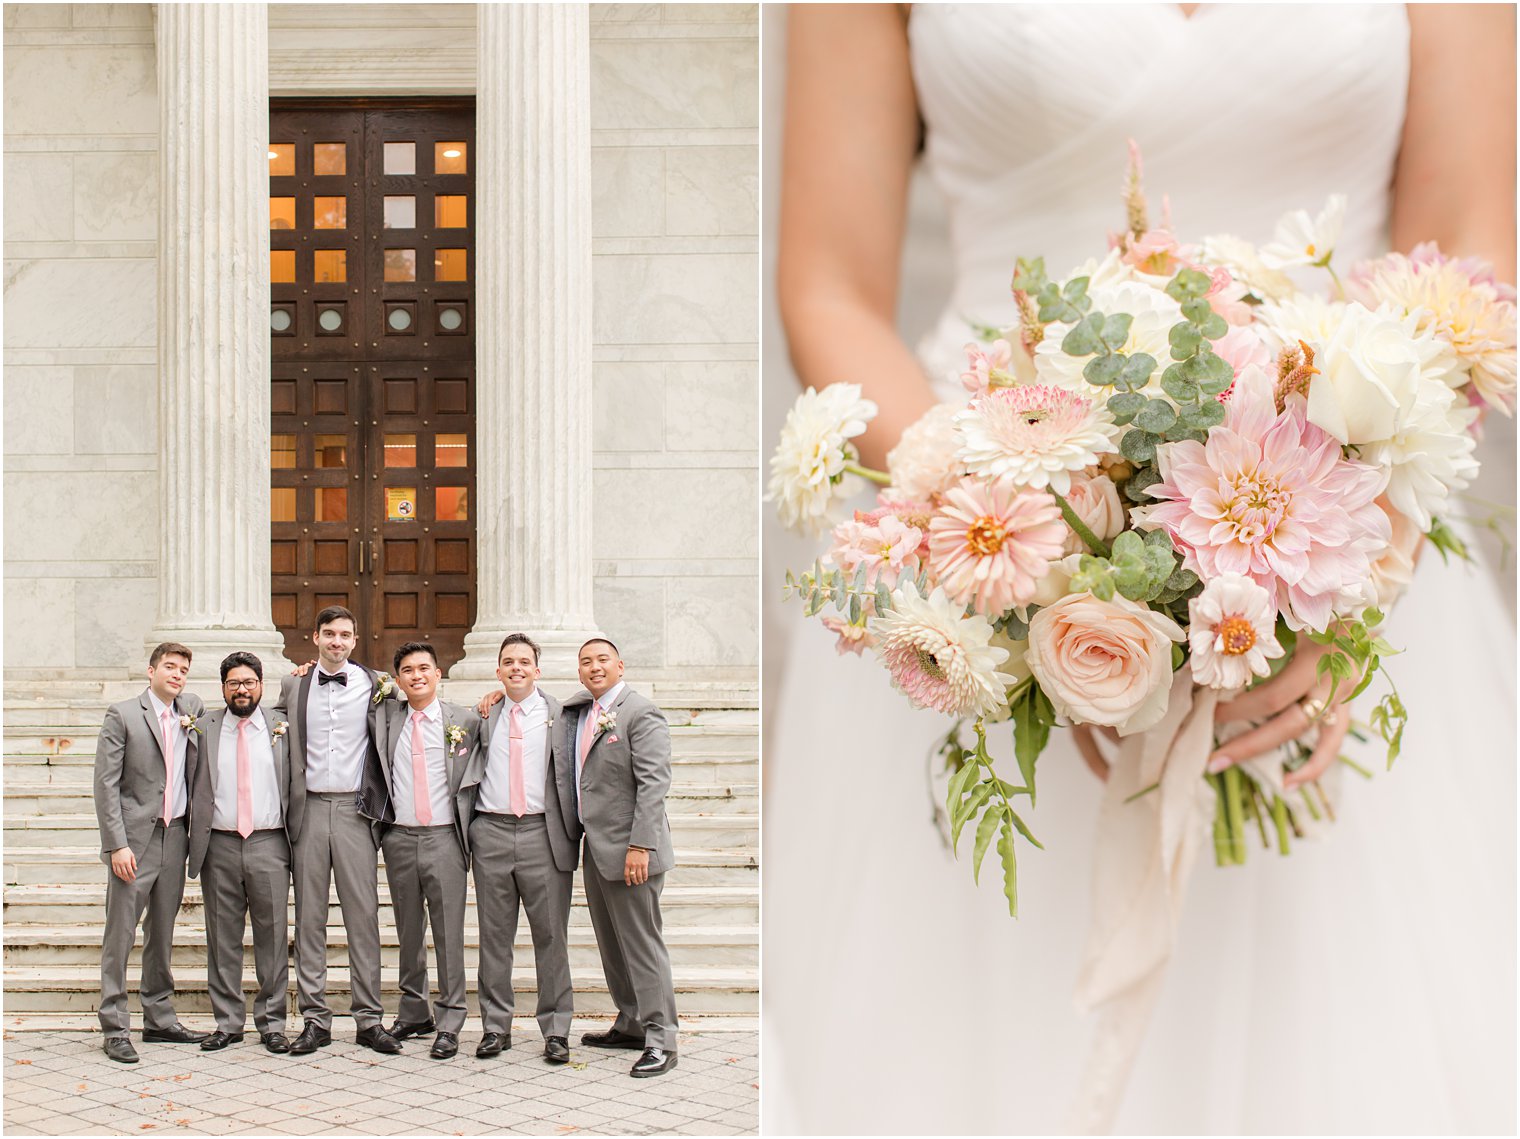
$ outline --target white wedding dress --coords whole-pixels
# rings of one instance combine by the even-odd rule
[[[1515,1128],[1515,629],[1485,568],[1446,565],[1429,549],[1386,635],[1408,651],[1386,662],[1412,712],[1400,761],[1385,773],[1379,747],[1359,751],[1374,779],[1344,774],[1335,793],[1340,821],[1284,859],[1252,843],[1247,867],[1217,868],[1205,852],[1193,878],[1167,980],[1116,1119],[1119,1133],[1513,1133]],[[1072,1002],[1087,931],[1098,786],[1060,730],[1039,763],[1039,806],[1026,817],[1046,850],[1019,846],[1020,919],[1008,918],[995,854],[973,886],[967,837],[953,862],[932,823],[925,755],[948,721],[908,707],[874,659],[836,656],[832,636],[811,620],[792,637],[783,684],[767,693],[764,919],[764,1126],[768,1133],[1054,1133],[1069,1115],[1094,1028]],[[1226,231],[1263,244],[1287,208],[1317,210],[1332,191],[1349,196],[1338,267],[1387,247],[1388,191],[1403,119],[1409,36],[1403,6],[1203,6],[1188,18],[1173,4],[1008,6],[915,5],[910,21],[913,72],[927,132],[925,162],[949,205],[954,296],[919,353],[935,381],[958,371],[971,320],[1012,324],[1008,284],[1015,256],[1045,255],[1052,277],[1103,251],[1104,235],[1124,224],[1120,190],[1129,137],[1141,144],[1153,222],[1167,194],[1175,230],[1187,240]],[[1013,771],[1009,729],[994,730],[999,761]],[[791,602],[782,618],[802,627],[801,607]]]

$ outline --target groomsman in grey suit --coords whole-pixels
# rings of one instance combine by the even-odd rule
[[[262,663],[256,655],[238,651],[226,657],[220,666],[225,706],[202,718],[204,753],[192,791],[189,864],[192,876],[201,870],[207,935],[209,992],[218,1030],[200,1044],[203,1051],[217,1051],[243,1039],[246,1014],[242,983],[245,917],[252,921],[258,990],[253,1009],[255,1026],[267,1051],[286,1054],[291,1049],[285,1031],[289,951],[287,915],[291,877],[290,765],[287,753],[288,723],[262,713]]]
[[[331,1044],[332,1011],[326,1000],[329,883],[335,879],[348,944],[352,1013],[357,1029],[356,1042],[379,1053],[398,1054],[402,1046],[381,1024],[378,874],[378,845],[369,817],[381,807],[362,803],[366,773],[376,769],[379,763],[371,733],[370,709],[376,698],[377,677],[371,670],[350,660],[357,638],[355,617],[348,609],[334,605],[318,613],[313,639],[318,651],[318,665],[301,675],[284,676],[274,715],[289,723],[289,755],[292,761],[289,829],[296,838],[293,855],[296,928],[295,959],[299,1005],[305,1027],[290,1048],[292,1054],[305,1055]]]
[[[170,966],[174,924],[182,899],[187,857],[187,813],[198,757],[198,730],[193,720],[204,710],[200,698],[184,690],[191,663],[191,650],[177,643],[162,643],[151,652],[147,673],[149,686],[140,696],[109,707],[100,733],[94,771],[94,798],[101,839],[102,859],[108,866],[105,925],[101,954],[101,996],[98,1014],[108,1058],[125,1064],[139,1061],[130,1039],[125,969],[141,921],[144,935],[139,993],[144,1019],[143,1042],[198,1043],[207,1036],[181,1026],[172,1005],[174,983]]]
[[[490,1059],[509,1047],[514,1001],[512,982],[513,945],[517,931],[519,902],[527,913],[534,946],[538,996],[537,1019],[545,1040],[544,1057],[553,1064],[570,1061],[568,1038],[573,1012],[573,991],[568,954],[568,930],[574,870],[578,860],[573,766],[553,761],[552,739],[560,701],[538,689],[540,648],[528,636],[514,632],[501,643],[497,674],[506,695],[490,694],[501,703],[483,701],[482,738],[461,791],[462,814],[467,820],[480,926],[480,959],[478,978],[483,1035],[475,1056]]]
[[[664,714],[647,698],[627,688],[622,680],[624,666],[615,644],[599,637],[585,643],[578,652],[579,677],[586,690],[565,702],[561,731],[557,734],[555,761],[572,764],[577,774],[579,817],[585,831],[585,887],[603,968],[618,1014],[611,1031],[582,1035],[582,1045],[644,1050],[630,1072],[633,1077],[652,1077],[676,1067],[677,1021],[671,965],[661,933],[660,897],[666,872],[675,864],[665,800],[671,781],[670,736]]]
[[[479,741],[479,718],[475,712],[439,700],[435,694],[442,675],[432,645],[411,641],[398,648],[394,663],[398,685],[407,702],[381,701],[371,714],[388,804],[381,820],[382,844],[400,946],[400,1007],[390,1033],[398,1040],[438,1030],[429,1054],[432,1059],[449,1059],[458,1053],[458,1036],[467,1015],[464,955],[464,923],[468,876],[468,833],[458,805],[463,774]],[[425,937],[430,918],[437,961],[439,988],[435,1019],[430,1005]]]

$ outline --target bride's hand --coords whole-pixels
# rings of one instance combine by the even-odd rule
[[[1241,761],[1262,755],[1305,734],[1316,723],[1320,730],[1308,763],[1285,776],[1284,787],[1289,790],[1319,778],[1335,760],[1350,725],[1350,711],[1344,700],[1356,686],[1357,678],[1340,683],[1336,704],[1325,706],[1333,685],[1329,674],[1317,677],[1317,663],[1332,647],[1304,640],[1288,665],[1276,677],[1217,707],[1215,718],[1219,723],[1247,720],[1265,722],[1220,746],[1211,757],[1207,769],[1212,774]]]

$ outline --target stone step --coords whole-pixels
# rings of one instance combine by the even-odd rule
[[[68,846],[16,846],[8,842],[4,854],[4,879],[7,889],[16,885],[44,885],[97,884],[102,890],[107,871],[94,845],[95,837],[90,838],[90,845],[84,845],[84,832],[75,832],[72,837],[80,841]],[[672,886],[754,886],[757,874],[757,852],[751,848],[677,848]]]
[[[7,931],[13,923],[35,925],[82,925],[99,931],[104,921],[105,885],[102,879],[94,883],[61,885],[38,884],[5,886],[4,912]],[[746,886],[667,885],[662,892],[661,904],[667,927],[758,925],[759,889],[753,882]],[[179,920],[200,923],[204,905],[199,880],[187,880]],[[584,890],[578,877],[572,892],[571,925],[589,927],[590,922]],[[390,891],[382,871],[378,884],[382,928],[392,928]],[[329,929],[343,924],[335,888],[329,894]],[[474,879],[467,885],[467,923],[474,924]],[[293,893],[287,911],[289,921],[294,922]]]
[[[88,771],[79,767],[55,767],[48,765],[33,765],[7,769],[4,790],[4,816],[8,824],[10,819],[57,813],[93,812],[93,781]],[[755,783],[674,782],[667,794],[667,810],[673,815],[758,814],[759,788]]]
[[[100,981],[99,966],[10,967],[4,969],[5,1011],[7,1022],[15,1014],[86,1014],[98,1008]],[[678,1012],[695,1016],[756,1016],[758,1006],[758,970],[741,968],[706,967],[673,969]],[[183,971],[175,977],[175,1010],[193,1015],[211,1012],[205,973]],[[614,1011],[604,980],[588,977],[576,980],[576,1014],[604,1015]],[[349,1002],[349,970],[343,966],[330,966],[327,975],[327,999],[334,1008],[347,1009]],[[514,970],[514,991],[519,1007],[532,1008],[536,995],[531,970],[525,974]],[[395,1008],[400,998],[399,981],[395,971],[382,972],[382,1000],[387,1011]],[[127,970],[128,1001],[136,1016],[139,969],[134,965]],[[243,978],[245,997],[251,998],[258,988],[253,969],[245,968]],[[467,971],[467,991],[475,993],[475,977]],[[293,1016],[295,1007],[294,979],[292,975],[290,995]],[[476,1001],[470,1001],[472,1017],[476,1011]]]
[[[8,967],[37,968],[48,966],[99,966],[102,930],[96,925],[29,925],[7,920],[3,961]],[[709,966],[713,967],[758,968],[758,928],[753,924],[729,926],[672,925],[663,931],[674,968]],[[175,924],[172,963],[177,970],[206,967],[206,934],[201,918],[185,914]],[[568,940],[571,968],[576,974],[601,968],[594,932],[587,924],[571,927]],[[536,957],[526,917],[520,916],[514,947],[514,969],[531,971]],[[349,965],[347,934],[340,920],[329,927],[327,942],[329,965]],[[465,966],[472,972],[479,967],[480,931],[471,913],[464,929]],[[399,942],[393,926],[381,929],[382,961],[386,970],[399,967]],[[245,967],[255,964],[250,933],[246,933],[244,955]],[[140,945],[132,950],[131,963],[137,965],[141,955]]]
[[[37,1012],[4,1016],[3,1024],[6,1032],[99,1032],[98,1019],[94,1013],[78,1014]],[[683,1038],[693,1034],[759,1032],[759,1016],[729,1015],[702,1016],[680,1010],[680,1033]],[[572,1048],[577,1047],[581,1031],[598,1030],[607,1026],[613,1018],[611,1013],[585,1014],[577,1007],[571,1039]],[[538,1030],[531,1005],[523,1012],[523,1002],[519,1002],[513,1025],[514,1040],[537,1041]],[[336,1040],[350,1038],[354,1027],[346,1014],[335,1011],[333,1032]],[[182,1021],[193,1030],[210,1031],[216,1026],[209,1015],[185,1016]],[[292,1035],[300,1029],[299,1017],[292,1006],[289,1030]],[[141,1027],[137,1009],[133,1011],[133,1034]],[[480,1029],[477,1021],[466,1025],[466,1034]],[[519,1043],[517,1047],[533,1047]],[[253,1031],[250,1017],[249,1032]],[[387,1011],[387,1024],[391,1014]]]
[[[6,816],[4,836],[6,850],[24,847],[66,845],[73,841],[94,843],[98,838],[98,823],[93,810],[89,813],[54,813],[30,815],[22,817]],[[759,820],[757,815],[700,815],[668,813],[673,841],[680,845],[702,847],[753,847],[758,845]]]

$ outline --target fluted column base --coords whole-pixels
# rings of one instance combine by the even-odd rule
[[[484,629],[477,621],[476,627],[464,638],[465,656],[448,673],[449,680],[490,680],[495,678],[501,642],[509,633],[524,632],[541,647],[540,666],[544,683],[578,681],[577,654],[580,646],[601,632],[596,629],[538,629],[520,626]]]

